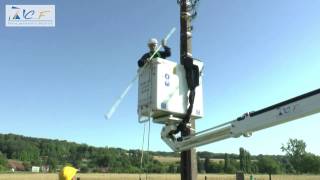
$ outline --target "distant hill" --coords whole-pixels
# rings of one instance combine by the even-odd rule
[[[147,172],[152,173],[176,173],[180,171],[180,154],[176,152],[171,152],[151,151],[144,154],[141,168],[141,150],[126,150],[121,148],[111,147],[96,147],[63,140],[56,140],[40,138],[28,137],[20,135],[10,134],[0,134],[0,171],[8,171],[12,168],[23,171],[30,171],[32,166],[46,167],[49,171],[54,172],[58,170],[66,164],[70,164],[80,169],[82,173],[91,172],[133,173]],[[246,172],[261,173],[265,173],[271,168],[274,173],[295,173],[297,168],[299,172],[314,173],[320,173],[320,158],[310,153],[305,155],[302,160],[311,163],[301,163],[301,166],[305,164],[308,165],[314,164],[310,168],[300,169],[297,165],[295,170],[290,163],[291,159],[285,156],[273,155],[266,156],[262,155],[252,157],[248,151],[243,150],[244,154],[240,156],[237,154],[215,153],[206,151],[202,152],[197,152],[197,164],[199,172],[216,173],[234,173],[238,170],[243,170]]]
[[[54,140],[50,139],[29,137],[13,134],[0,134],[0,152],[6,159],[10,160],[6,162],[12,167],[15,161],[28,166],[29,167],[19,167],[18,170],[25,168],[27,171],[32,166],[42,166],[44,165],[49,166],[51,171],[54,171],[58,169],[63,165],[70,164],[82,169],[84,172],[88,171],[99,172],[103,171],[108,172],[125,172],[132,173],[141,171],[140,166],[140,162],[141,154],[140,150],[128,150],[117,148],[106,147],[104,148],[91,146],[84,144],[80,144],[63,140]],[[151,172],[167,172],[170,165],[172,169],[179,169],[179,153],[173,152],[162,152],[158,151],[154,152],[144,153],[144,158],[143,165],[152,169]],[[198,156],[202,159],[206,158],[215,159],[223,159],[224,154],[217,154],[209,152],[198,152]],[[231,157],[238,157],[234,153]]]

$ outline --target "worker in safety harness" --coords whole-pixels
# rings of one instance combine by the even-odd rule
[[[139,67],[143,67],[146,63],[148,60],[156,50],[158,47],[158,43],[157,39],[153,38],[151,38],[148,43],[148,46],[150,51],[147,53],[146,53],[139,59],[138,64]],[[164,51],[159,51],[155,54],[153,58],[162,58],[164,59],[171,56],[171,49],[165,44],[167,43],[166,40],[162,40],[161,42],[164,49]]]

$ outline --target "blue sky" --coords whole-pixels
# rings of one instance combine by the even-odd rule
[[[141,145],[143,125],[138,123],[136,111],[137,99],[137,85],[134,86],[111,120],[105,120],[103,115],[125,88],[136,72],[137,68],[136,62],[147,49],[146,42],[151,37],[161,38],[174,26],[179,29],[179,8],[175,0],[142,0],[138,1],[110,0],[106,1],[72,0],[65,1],[45,0],[25,0],[23,4],[56,4],[56,28],[5,28],[5,4],[22,4],[19,0],[1,0],[0,5],[0,119],[0,133],[14,133],[28,136],[67,140],[97,146],[119,147],[127,149],[138,149]],[[193,55],[205,62],[204,92],[205,118],[197,121],[197,129],[202,130],[236,118],[246,112],[260,109],[273,104],[319,88],[320,66],[320,1],[314,0],[264,0],[260,1],[250,0],[229,0],[217,1],[201,0],[198,12],[198,16],[193,23]],[[280,149],[282,143],[286,143],[290,137],[304,140],[307,144],[307,151],[320,155],[319,137],[320,115],[315,115],[254,133],[252,137],[227,140],[197,148],[202,151],[238,153],[239,147],[243,147],[253,154],[283,154]],[[151,129],[150,150],[171,151],[160,139],[161,126],[153,124]],[[173,53],[171,60],[179,61],[179,34],[175,33],[168,43]]]

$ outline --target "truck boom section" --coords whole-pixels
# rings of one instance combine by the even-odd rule
[[[320,89],[318,89],[313,91],[265,108],[254,112],[246,113],[242,116],[234,120],[228,122],[208,129],[203,131],[198,132],[186,137],[184,137],[181,139],[172,138],[168,133],[177,128],[177,123],[169,123],[164,126],[161,133],[161,136],[165,143],[174,151],[182,151],[187,150],[191,148],[197,147],[222,140],[229,138],[236,138],[242,136],[249,137],[254,132],[281,124],[298,119],[320,112]],[[168,116],[168,122],[172,122]]]

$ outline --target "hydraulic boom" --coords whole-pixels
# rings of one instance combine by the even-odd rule
[[[174,151],[182,151],[186,150],[218,141],[229,138],[233,137],[234,138],[240,137],[242,135],[246,137],[252,136],[252,132],[264,129],[281,124],[301,118],[320,112],[320,89],[318,89],[313,91],[296,97],[271,106],[265,108],[257,111],[246,113],[242,116],[236,119],[231,121],[208,129],[191,135],[186,137],[179,138],[177,139],[169,133],[177,128],[178,123],[167,123],[163,128],[161,133],[161,137],[170,148]],[[161,118],[163,119],[167,118],[166,122],[178,122],[177,118],[170,116]]]

